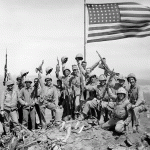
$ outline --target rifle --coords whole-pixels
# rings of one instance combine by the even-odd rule
[[[114,68],[111,72],[111,73],[108,80],[106,84],[106,86],[103,93],[101,99],[100,97],[100,102],[98,108],[99,111],[101,107],[102,98],[103,99],[105,95],[108,88],[109,84],[110,83],[112,78],[114,77],[115,73],[114,72]]]
[[[99,51],[96,51],[98,55],[99,56],[101,61],[103,65],[105,70],[106,70],[110,75],[112,71],[110,69],[101,56],[98,52]]]
[[[8,81],[7,70],[7,48],[6,51],[6,57],[4,69],[4,79],[3,84],[5,87],[6,83],[7,79]]]

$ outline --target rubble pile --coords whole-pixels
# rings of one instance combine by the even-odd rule
[[[22,128],[18,135],[16,135],[14,130],[13,134],[3,136],[1,140],[0,141],[0,149],[5,150],[97,150],[101,149],[103,150],[107,149],[114,150],[120,150],[133,149],[131,150],[137,149],[146,150],[150,149],[149,141],[150,139],[150,134],[146,133],[136,133],[130,132],[127,134],[118,135],[111,131],[106,131],[102,130],[95,120],[91,119],[88,119],[90,120],[80,122],[78,121],[72,121],[57,123],[52,122],[48,124],[46,129],[39,129],[32,131],[29,130],[25,128]]]

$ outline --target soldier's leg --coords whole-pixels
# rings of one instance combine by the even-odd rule
[[[115,131],[119,133],[123,133],[123,132],[125,129],[125,125],[123,120],[119,120],[116,124],[115,129]]]
[[[34,106],[31,110],[30,108],[30,114],[32,126],[32,130],[36,129],[35,128],[35,117],[36,111]]]
[[[6,134],[9,134],[10,132],[10,111],[6,110],[4,110],[4,127]]]
[[[83,112],[86,116],[87,115],[90,109],[93,108],[97,108],[98,104],[98,102],[96,98],[92,99],[94,100],[88,101],[86,102],[84,108],[83,107]]]
[[[41,120],[42,128],[45,129],[46,127],[46,122],[45,115],[45,111],[46,107],[45,106],[41,106],[40,109]]]
[[[14,126],[16,128],[15,132],[16,130],[16,134],[18,134],[21,128],[20,127],[18,123],[18,115],[17,110],[12,111],[10,112],[10,116]]]
[[[2,135],[4,131],[3,130],[3,126],[1,122],[0,123],[0,138],[1,136]]]
[[[103,129],[107,130],[113,127],[115,127],[115,126],[118,121],[119,120],[115,118],[111,118],[111,119],[106,122],[107,123],[102,124],[101,128],[102,126],[102,130]]]
[[[22,124],[26,127],[28,128],[28,121],[29,109],[23,109],[23,120]]]

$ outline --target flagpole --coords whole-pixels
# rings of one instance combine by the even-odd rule
[[[84,0],[84,61],[86,61],[86,0]]]

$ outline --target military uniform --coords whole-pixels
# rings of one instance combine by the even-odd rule
[[[36,113],[35,108],[34,104],[35,106],[35,101],[32,97],[31,99],[31,95],[33,92],[33,87],[28,87],[30,88],[25,87],[23,88],[22,88],[20,92],[19,101],[21,104],[22,106],[23,104],[23,120],[22,124],[27,127],[28,127],[28,115],[30,114],[32,126],[33,131],[35,128],[35,115]]]
[[[134,122],[135,126],[139,126],[139,122],[140,112],[144,111],[145,109],[145,104],[144,106],[145,101],[144,99],[143,92],[140,86],[136,84],[134,87],[131,86],[128,92],[128,96],[131,103],[132,104],[136,106],[133,110],[134,110],[133,119],[134,117]]]
[[[116,101],[113,112],[113,117],[105,123],[103,125],[102,123],[102,128],[105,129],[109,129],[113,127],[115,127],[115,131],[121,133],[123,132],[125,128],[124,127],[130,123],[131,119],[131,113],[130,108],[131,110],[131,105],[128,99],[126,99],[126,97],[121,101],[119,102],[117,97],[116,100]],[[125,92],[124,94],[126,93],[125,88],[123,91]],[[118,91],[121,89],[122,89],[121,87]]]
[[[12,91],[8,91],[7,88],[2,94],[1,109],[3,112],[4,110],[4,127],[7,135],[10,131],[10,117],[12,121],[14,126],[17,126],[19,129],[18,122],[17,108],[18,98],[18,94],[16,90],[14,88]],[[9,82],[8,80],[7,82]]]
[[[45,114],[45,110],[46,108],[51,110],[55,112],[56,114],[56,110],[58,105],[58,95],[56,87],[53,85],[49,85],[51,86],[44,85],[43,81],[42,80],[41,75],[39,75],[39,79],[41,86],[42,93],[41,94],[40,98],[39,103],[41,114],[41,119],[43,128],[45,128],[46,123]]]

